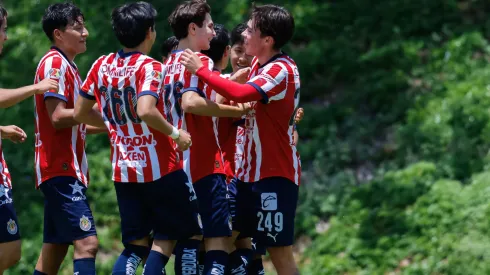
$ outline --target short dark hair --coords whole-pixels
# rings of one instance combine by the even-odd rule
[[[178,45],[179,41],[175,36],[172,36],[168,38],[162,43],[161,50],[162,57],[165,57]]]
[[[186,1],[178,6],[176,8],[169,16],[168,21],[171,27],[174,34],[178,40],[188,37],[188,30],[189,24],[194,23],[198,26],[202,27],[207,13],[212,12],[210,7],[205,0],[192,0],[190,1]]]
[[[230,43],[230,39],[228,30],[221,24],[215,24],[214,27],[215,33],[216,31],[216,36],[214,36],[210,43],[210,49],[201,51],[202,53],[206,55],[214,61],[215,63],[221,60],[226,49],[226,48]]]
[[[240,23],[232,30],[231,35],[231,45],[239,44],[243,44],[244,43],[244,39],[242,33],[247,29],[247,25],[244,23]]]
[[[42,26],[43,30],[50,40],[50,41],[54,41],[53,33],[55,29],[64,30],[68,25],[72,25],[79,21],[80,16],[84,21],[84,15],[78,7],[72,3],[60,3],[52,4],[46,9],[42,19]]]
[[[140,0],[139,2],[126,4],[113,9],[112,14],[112,28],[118,40],[124,47],[133,48],[139,45],[144,41],[147,34],[147,31],[150,27],[153,32],[154,30],[157,13],[155,8],[149,3]]]
[[[7,17],[8,14],[5,8],[0,4],[0,26],[4,25],[3,24],[4,18]]]
[[[267,4],[269,5],[255,6],[254,7],[251,15],[251,19],[254,20],[255,27],[261,31],[262,36],[271,36],[274,40],[274,49],[279,49],[283,47],[292,37],[294,32],[295,25],[293,16],[285,8],[275,5]]]

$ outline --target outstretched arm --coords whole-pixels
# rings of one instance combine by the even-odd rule
[[[47,78],[42,81],[34,85],[30,85],[15,89],[6,89],[0,88],[0,108],[7,108],[12,106],[37,93],[41,94],[47,91],[52,90],[58,90],[58,85],[57,81]]]

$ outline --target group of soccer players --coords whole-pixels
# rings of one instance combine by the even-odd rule
[[[72,3],[53,4],[47,8],[42,20],[43,29],[53,47],[39,61],[33,85],[13,90],[0,89],[0,107],[8,107],[35,94],[35,161],[36,187],[42,191],[45,201],[43,246],[33,275],[57,274],[69,246],[74,245],[73,270],[76,275],[94,274],[98,242],[93,216],[85,194],[89,180],[85,143],[86,134],[109,133],[113,176],[121,220],[122,241],[125,248],[115,263],[112,274],[134,274],[143,261],[143,275],[165,274],[165,266],[171,256],[175,253],[175,274],[264,274],[261,257],[267,249],[278,274],[299,274],[293,255],[294,222],[301,172],[299,155],[296,149],[297,135],[295,126],[302,116],[302,111],[298,111],[300,80],[296,63],[280,49],[292,38],[295,20],[286,9],[273,5],[255,6],[247,23],[237,25],[230,34],[222,25],[212,23],[211,7],[203,0],[183,1],[167,19],[175,35],[163,44],[163,63],[148,56],[156,37],[155,23],[158,14],[150,3],[139,2],[122,5],[112,10],[112,28],[123,49],[97,58],[83,82],[74,60],[77,55],[85,52],[88,34],[83,13]],[[12,199],[10,175],[2,154],[0,165],[0,274],[20,259],[20,237]],[[16,142],[23,142],[27,135],[17,126],[1,126],[0,136]],[[6,39],[7,11],[0,7],[0,52]],[[230,59],[233,70],[232,74],[222,74]]]

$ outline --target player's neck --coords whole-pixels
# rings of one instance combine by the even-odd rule
[[[264,65],[265,64],[271,59],[275,56],[281,53],[281,50],[278,50],[272,49],[268,51],[264,51],[263,54],[257,56],[258,60],[260,65]]]
[[[182,50],[189,49],[195,52],[200,52],[201,50],[200,48],[190,41],[189,37],[186,38],[182,39],[179,42],[178,47],[177,45],[177,50]]]
[[[137,52],[139,52],[145,55],[147,55],[149,52],[150,51],[145,43],[141,43],[141,44],[133,48],[128,48],[124,47],[123,50],[124,53]]]
[[[57,44],[59,43],[54,43],[53,46],[60,50],[70,62],[73,62],[77,54],[73,52],[68,49],[63,45]]]

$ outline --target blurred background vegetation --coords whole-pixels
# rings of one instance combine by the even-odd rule
[[[484,0],[345,0],[341,1],[311,0],[271,0],[267,2],[284,5],[295,15],[296,31],[293,41],[284,49],[298,62],[302,81],[302,105],[305,109],[305,119],[299,126],[303,173],[296,227],[297,241],[295,249],[303,274],[490,274],[490,65],[490,3]],[[14,198],[23,239],[22,261],[6,274],[32,274],[42,241],[43,203],[42,195],[34,189],[33,172],[33,103],[31,98],[17,106],[0,111],[1,124],[15,124],[25,129],[29,138],[25,144],[15,145],[5,141],[5,153],[14,182]],[[32,83],[38,59],[49,49],[49,42],[41,30],[40,19],[47,5],[56,1],[40,0],[3,1],[9,13],[9,38],[0,61],[0,86],[10,88]],[[115,259],[122,249],[116,198],[111,179],[108,143],[106,135],[90,136],[86,147],[89,154],[91,181],[89,195],[100,239],[100,250],[97,260],[99,274],[109,274]],[[75,59],[84,77],[91,64],[98,56],[117,50],[119,45],[111,31],[110,14],[113,7],[125,1],[75,0],[85,14],[89,32],[88,51]],[[247,18],[251,2],[246,0],[209,0],[214,21],[225,25],[230,29]],[[179,1],[173,0],[151,1],[159,12],[157,40],[152,55],[159,59],[158,45],[171,34],[166,18]],[[69,256],[63,264],[62,274],[70,274],[72,264]]]

